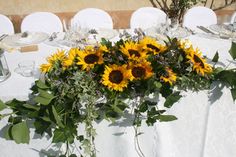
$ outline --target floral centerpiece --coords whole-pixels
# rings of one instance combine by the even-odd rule
[[[32,89],[32,93],[29,101],[20,101],[15,99],[11,101],[4,103],[0,100],[0,110],[7,107],[13,110],[10,114],[1,114],[1,118],[8,116],[9,120],[5,131],[7,139],[15,140],[18,143],[29,143],[29,131],[28,122],[32,122],[36,133],[43,135],[47,134],[52,137],[52,143],[59,143],[61,142],[66,144],[66,151],[60,155],[73,157],[77,155],[70,153],[70,144],[74,144],[75,140],[80,142],[81,156],[85,156],[96,157],[96,148],[94,142],[96,134],[96,130],[93,125],[94,122],[106,119],[115,122],[126,114],[130,114],[135,128],[136,139],[139,134],[138,128],[142,125],[143,120],[149,125],[153,125],[157,121],[163,122],[176,120],[178,118],[173,115],[167,115],[165,111],[181,98],[181,90],[191,90],[196,91],[208,89],[213,81],[219,80],[227,83],[232,89],[232,94],[235,99],[235,71],[218,68],[207,63],[207,58],[203,57],[201,52],[198,48],[194,48],[188,41],[183,41],[175,39],[170,39],[162,43],[157,41],[153,38],[147,37],[142,38],[121,40],[114,43],[103,39],[101,43],[95,46],[86,46],[82,48],[73,48],[68,51],[60,50],[54,54],[47,58],[47,63],[41,65],[41,70],[44,74],[43,78],[36,81]],[[160,108],[160,106],[151,95],[165,97],[164,108]],[[85,134],[77,132],[78,127],[84,127]],[[216,54],[212,62],[217,62],[219,56]],[[234,59],[235,59],[235,49],[231,53]]]

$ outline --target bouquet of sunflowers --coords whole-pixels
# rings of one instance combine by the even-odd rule
[[[96,150],[94,142],[96,134],[96,130],[93,126],[93,122],[106,119],[115,122],[126,114],[131,114],[133,124],[136,128],[140,127],[144,120],[148,125],[152,125],[157,121],[170,121],[178,119],[173,115],[167,115],[165,111],[181,98],[181,90],[191,90],[196,91],[208,89],[213,81],[218,80],[225,80],[220,73],[225,72],[224,75],[230,71],[225,71],[214,67],[207,63],[207,59],[203,57],[199,49],[193,47],[189,41],[185,41],[174,39],[170,39],[162,43],[153,38],[146,37],[136,40],[129,39],[125,40],[122,39],[114,43],[103,39],[102,42],[95,46],[86,46],[82,48],[73,48],[68,51],[61,50],[47,58],[47,63],[41,65],[41,70],[44,74],[43,79],[37,80],[32,88],[32,93],[30,101],[23,101],[13,100],[4,104],[12,109],[13,111],[9,119],[9,128],[6,132],[10,135],[8,138],[14,140],[19,143],[28,143],[29,138],[17,140],[13,134],[12,129],[16,125],[27,127],[25,121],[33,120],[35,132],[42,135],[46,133],[52,137],[52,143],[66,143],[67,149],[63,156],[77,156],[69,153],[70,145],[77,140],[80,142],[83,155],[92,157],[96,156]],[[161,95],[165,100],[163,105],[165,108],[160,109],[159,105],[151,95]],[[85,134],[78,134],[77,130],[78,126],[84,126]],[[138,129],[135,129],[136,136],[139,135]],[[215,56],[213,62],[216,62],[218,56]],[[230,72],[234,75],[235,72]]]

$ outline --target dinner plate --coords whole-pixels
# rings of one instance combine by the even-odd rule
[[[97,30],[98,34],[98,37],[102,38],[111,39],[118,35],[118,31],[117,31],[113,29],[106,29],[102,28],[104,29],[101,28]]]
[[[236,31],[235,33],[232,29],[232,26],[230,25],[218,24],[214,24],[216,25],[210,25],[209,28],[214,31],[218,33],[219,33],[220,38],[221,36],[227,38],[236,38]]]
[[[4,38],[2,42],[8,45],[8,46],[15,47],[20,47],[29,45],[38,44],[42,42],[48,38],[48,34],[41,32],[27,32],[27,34],[24,38],[23,35],[23,33],[13,34],[15,35],[10,35],[5,38]]]

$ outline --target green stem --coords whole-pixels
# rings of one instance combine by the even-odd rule
[[[139,102],[137,102],[137,97],[136,99],[135,106],[136,104],[137,111],[135,112],[134,125],[135,134],[134,138],[135,146],[136,151],[139,157],[145,157],[144,153],[142,151],[139,143],[139,139],[138,137],[140,134],[139,130],[140,124],[139,125],[140,121],[140,118],[141,114],[138,110],[139,107],[142,103],[144,99],[145,98],[141,97],[140,98]]]

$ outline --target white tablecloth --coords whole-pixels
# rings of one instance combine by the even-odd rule
[[[209,99],[208,91],[202,91],[198,93],[187,92],[183,93],[184,97],[167,112],[178,117],[177,121],[166,123],[156,123],[154,127],[141,126],[141,130],[145,132],[140,137],[140,145],[146,157],[236,157],[236,105],[233,101],[229,89],[222,89],[223,94],[219,99],[217,96],[221,90],[215,90],[213,96]],[[13,98],[17,98],[22,100],[26,99],[30,91],[29,89],[34,82],[34,78],[27,78],[13,72],[19,62],[25,60],[34,60],[37,66],[44,62],[47,56],[56,51],[57,48],[43,44],[39,44],[39,51],[26,53],[14,52],[5,54],[10,70],[12,74],[10,78],[0,84],[0,99],[6,101]],[[96,144],[98,152],[98,157],[138,157],[134,145],[134,131],[132,127],[126,127],[131,122],[126,122],[121,126],[113,126],[108,122],[104,121],[96,125],[97,131]],[[50,140],[45,138],[41,139],[32,139],[29,145],[22,144],[18,145],[11,141],[0,138],[0,157],[36,157],[40,155],[34,150],[49,149]],[[227,65],[231,59],[228,51],[231,45],[231,41],[227,40],[202,38],[196,35],[187,37],[192,41],[193,45],[200,48],[205,56],[212,58],[217,50],[219,53],[221,63]],[[0,129],[1,129],[5,122],[1,120]],[[32,133],[30,137],[38,136]],[[234,61],[231,65],[236,66]],[[4,133],[0,131],[0,136]]]

